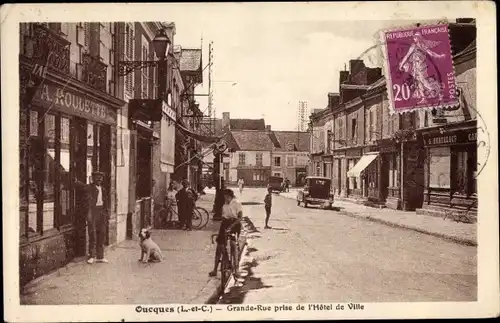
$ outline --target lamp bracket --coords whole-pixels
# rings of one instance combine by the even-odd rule
[[[119,67],[118,75],[121,76],[125,76],[129,74],[138,69],[141,69],[149,67],[153,67],[158,65],[159,61],[122,61],[118,62],[118,69]]]

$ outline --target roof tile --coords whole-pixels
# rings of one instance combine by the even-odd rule
[[[259,151],[273,150],[274,146],[270,138],[268,133],[265,131],[257,131],[231,131],[232,135],[240,149],[241,150],[252,150]]]

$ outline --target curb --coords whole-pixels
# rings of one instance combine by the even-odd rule
[[[369,216],[362,216],[358,214],[351,212],[344,211],[340,211],[341,214],[355,218],[359,218],[365,220],[382,224],[397,228],[415,231],[420,233],[429,235],[433,236],[459,244],[469,246],[473,246],[477,247],[477,240],[473,240],[449,235],[420,228],[414,226],[397,223]],[[283,196],[284,198],[293,199],[293,197]],[[350,202],[352,201],[346,200],[342,200],[345,201]]]
[[[469,246],[477,246],[477,242],[473,240],[458,237],[431,231],[429,230],[423,229],[416,227],[389,221],[369,216],[362,216],[358,214],[344,211],[340,211],[339,213],[353,218],[357,218],[376,223],[378,223],[393,227],[402,229],[409,230],[433,236],[459,244]]]

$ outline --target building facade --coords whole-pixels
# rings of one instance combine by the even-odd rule
[[[396,209],[415,210],[419,213],[438,215],[467,213],[473,222],[477,213],[477,194],[475,178],[478,170],[477,147],[481,145],[477,138],[478,120],[482,121],[476,111],[475,90],[476,85],[475,24],[474,19],[461,19],[449,24],[458,95],[460,99],[459,106],[436,110],[415,111],[401,115],[390,113],[385,80],[377,69],[370,69],[358,60],[350,60],[350,71],[340,71],[339,99],[332,99],[337,95],[329,94],[329,107],[311,114],[311,154],[313,161],[310,174],[328,177],[329,150],[331,146],[333,160],[331,172],[334,192],[337,197],[348,198],[367,204],[383,205]],[[333,120],[333,130],[328,124]]]
[[[477,112],[476,95],[476,44],[474,40],[462,50],[456,53],[454,57],[454,64],[460,105],[436,114],[421,112],[421,127],[418,132],[422,137],[425,154],[424,165],[424,192],[422,208],[417,209],[417,213],[436,215],[440,216],[448,214],[467,214],[470,221],[476,221],[478,197],[476,179],[477,175],[481,170],[478,154],[485,150],[484,146],[486,134],[483,126],[484,122]],[[469,30],[476,27],[472,24],[467,24],[461,28]]]
[[[117,199],[116,151],[117,147],[117,117],[119,109],[124,105],[124,101],[117,97],[115,47],[116,26],[112,23],[22,23],[20,27],[20,126],[20,281],[21,285],[69,262],[73,257],[86,255],[86,242],[85,215],[79,207],[82,197],[73,184],[75,180],[89,184],[92,171],[101,171],[105,174],[104,185],[109,195],[109,222],[107,226],[106,244],[116,243]]]
[[[288,131],[272,131],[268,128],[270,137],[274,144],[274,148],[272,153],[271,168],[271,175],[282,177],[290,181],[291,186],[302,186],[307,175],[307,169],[309,158],[309,153],[310,135],[308,132]]]

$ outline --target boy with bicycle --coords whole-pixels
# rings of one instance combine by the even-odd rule
[[[209,276],[213,277],[217,275],[217,269],[223,250],[226,246],[225,245],[228,234],[236,234],[236,239],[238,239],[241,231],[242,207],[241,203],[235,198],[234,192],[230,189],[223,189],[223,194],[225,201],[222,212],[222,220],[217,238],[217,246],[213,271],[209,272]],[[234,259],[239,259],[238,255],[239,251],[231,240],[231,249],[235,252]]]

